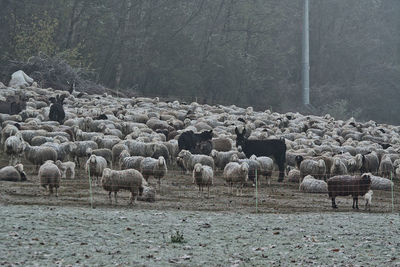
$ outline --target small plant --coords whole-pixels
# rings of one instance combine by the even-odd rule
[[[183,235],[183,233],[181,233],[177,230],[175,234],[171,234],[171,242],[174,243],[184,243],[185,241]]]

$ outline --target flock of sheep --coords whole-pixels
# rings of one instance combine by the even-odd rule
[[[0,98],[21,95],[27,96],[26,108],[17,114],[0,113],[1,133],[1,144],[9,159],[9,165],[0,170],[0,180],[23,181],[26,177],[21,161],[22,156],[36,168],[41,185],[49,188],[50,193],[59,188],[61,178],[75,179],[75,168],[82,168],[92,179],[94,184],[102,186],[110,195],[114,191],[115,201],[118,190],[127,190],[131,192],[131,203],[138,195],[154,201],[156,192],[149,184],[149,177],[154,177],[161,189],[161,179],[166,176],[168,168],[180,167],[189,174],[201,192],[206,187],[209,193],[216,173],[221,172],[230,192],[237,186],[237,195],[250,180],[254,184],[262,176],[266,177],[269,184],[277,164],[279,176],[278,180],[299,183],[299,190],[306,192],[328,193],[332,200],[332,206],[336,207],[334,200],[337,195],[352,195],[354,200],[353,207],[358,207],[357,197],[365,195],[370,200],[372,194],[369,190],[390,190],[394,184],[387,178],[400,177],[400,127],[372,122],[358,122],[351,118],[345,121],[335,119],[330,116],[307,116],[291,112],[281,114],[267,110],[258,112],[250,108],[192,103],[168,102],[143,97],[121,98],[108,95],[91,95],[74,91],[70,92],[39,88],[35,82],[31,81],[20,84],[14,81],[11,88],[0,83]],[[360,187],[360,180],[368,182]]]

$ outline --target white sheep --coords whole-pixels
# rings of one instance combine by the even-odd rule
[[[9,165],[14,165],[20,162],[20,157],[23,151],[24,151],[25,145],[23,140],[22,137],[19,132],[16,135],[8,137],[5,141],[4,146],[4,150],[6,154],[10,157]]]
[[[264,156],[258,157],[257,157],[254,155],[253,154],[250,158],[250,159],[259,161],[260,166],[258,176],[265,176],[266,179],[268,183],[269,186],[271,182],[271,177],[273,172],[274,166],[273,160],[269,157]],[[260,181],[260,179],[257,180]]]
[[[213,149],[210,154],[214,161],[215,165],[215,167],[221,169],[222,171],[229,162],[230,162],[233,155],[237,155],[239,159],[240,158],[247,158],[243,155],[244,154],[237,151],[232,151],[234,150],[228,151],[218,151],[214,149]]]
[[[197,184],[199,188],[199,192],[202,191],[205,186],[207,186],[208,192],[208,198],[209,196],[210,190],[210,186],[213,185],[213,178],[214,174],[212,168],[206,165],[203,166],[201,163],[197,163],[194,167],[192,177],[193,175],[193,183]]]
[[[346,165],[342,162],[342,160],[338,158],[334,158],[334,160],[330,170],[330,174],[331,176],[342,175],[346,175],[348,173]]]
[[[36,166],[36,169],[38,169],[40,165],[44,164],[47,160],[50,160],[54,162],[57,160],[57,153],[53,148],[44,146],[31,146],[25,142],[25,147],[24,152],[25,154],[25,158]]]
[[[112,202],[111,197],[111,193],[114,192],[115,203],[117,203],[117,192],[120,190],[127,190],[131,192],[130,203],[131,205],[136,199],[137,195],[142,195],[143,190],[145,185],[147,187],[147,182],[139,171],[133,169],[123,170],[118,171],[109,169],[110,168],[104,168],[101,180],[101,184],[104,190],[109,191],[109,197],[111,204]]]
[[[381,177],[377,176],[371,175],[371,190],[378,190],[391,191],[394,185],[392,181],[386,178]]]
[[[7,166],[0,169],[0,180],[3,181],[11,181],[15,182],[22,181],[26,181],[27,179],[26,173],[24,172],[22,164],[18,164],[15,166]]]
[[[328,187],[326,182],[324,181],[315,179],[313,176],[309,175],[307,175],[300,184],[299,189],[301,191],[307,193],[328,193]]]
[[[120,168],[123,169],[130,169],[132,168],[140,171],[141,162],[143,161],[144,157],[140,156],[135,156],[121,157],[124,156],[124,152],[122,152],[120,156],[121,156],[120,164]]]
[[[154,178],[159,180],[158,181],[159,189],[161,188],[161,178],[163,178],[167,173],[167,166],[165,160],[163,156],[161,156],[157,159],[151,158],[152,157],[147,157],[142,160],[140,164],[140,169],[142,174],[146,181],[148,180],[149,176],[153,176]]]
[[[387,178],[391,178],[391,177],[393,173],[393,164],[389,156],[388,155],[384,155],[381,160],[379,167],[379,174],[383,177]]]
[[[47,160],[44,164],[40,166],[38,174],[39,179],[40,183],[41,186],[47,189],[47,185],[49,188],[49,195],[53,194],[53,188],[55,188],[56,194],[56,198],[58,195],[58,189],[60,185],[61,173],[57,166],[56,166],[52,160]]]
[[[75,179],[75,166],[76,166],[74,162],[70,161],[64,162],[59,161],[61,160],[57,160],[56,163],[57,166],[61,172],[63,180],[64,179]]]
[[[323,178],[326,172],[326,166],[324,160],[321,159],[317,161],[316,160],[308,159],[304,159],[306,160],[301,161],[299,170],[300,168],[301,177],[303,178],[308,175],[312,175],[314,177],[319,179]]]
[[[365,203],[365,209],[369,208],[367,209],[370,210],[371,204],[372,202],[372,198],[373,192],[374,191],[370,190],[364,195]]]
[[[233,194],[233,184],[237,184],[237,194],[236,194],[238,197],[238,192],[240,187],[240,195],[243,195],[243,188],[244,184],[248,181],[248,174],[249,168],[248,163],[244,162],[240,164],[236,162],[230,162],[225,166],[224,170],[223,175],[229,186],[228,195],[229,193]]]
[[[87,161],[85,165],[85,173],[86,173],[95,181],[95,185],[99,183],[99,177],[101,177],[103,172],[106,167],[107,169],[107,162],[103,157],[94,155],[91,155]]]
[[[181,150],[178,155],[178,160],[181,159],[184,167],[188,173],[192,172],[195,164],[198,163],[209,166],[213,169],[214,169],[214,161],[212,157],[204,155],[198,154],[191,154],[191,152],[187,150]]]

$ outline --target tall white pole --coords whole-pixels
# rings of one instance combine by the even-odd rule
[[[304,0],[304,8],[303,25],[302,56],[302,79],[303,99],[303,103],[304,105],[308,105],[310,104],[309,97],[309,71],[310,67],[309,60],[309,0]]]

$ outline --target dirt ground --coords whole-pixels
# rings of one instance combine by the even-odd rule
[[[394,213],[392,213],[392,192],[374,191],[371,211],[364,211],[364,199],[359,199],[360,211],[353,210],[351,197],[337,197],[338,210],[332,210],[327,194],[306,194],[298,191],[298,185],[285,182],[279,184],[275,176],[269,187],[264,179],[257,192],[258,202],[256,208],[255,188],[251,186],[245,188],[243,196],[230,195],[222,177],[217,173],[209,199],[205,193],[200,196],[190,177],[176,170],[171,170],[161,183],[161,192],[157,192],[155,203],[137,201],[133,206],[129,206],[129,193],[122,191],[118,194],[118,204],[110,204],[107,193],[100,187],[93,188],[93,209],[91,206],[88,178],[79,170],[75,180],[62,180],[58,197],[50,196],[39,184],[37,176],[33,175],[33,168],[26,167],[29,181],[20,183],[0,182],[0,247],[0,265],[8,266],[21,265],[56,265],[63,266],[108,265],[163,266],[167,265],[196,266],[301,265],[371,265],[400,266],[400,243],[398,239],[400,228],[400,196],[397,189],[394,193]],[[183,234],[185,243],[172,243],[171,238],[178,231]],[[150,177],[150,184],[156,187],[156,181]],[[394,188],[400,188],[397,181]]]

